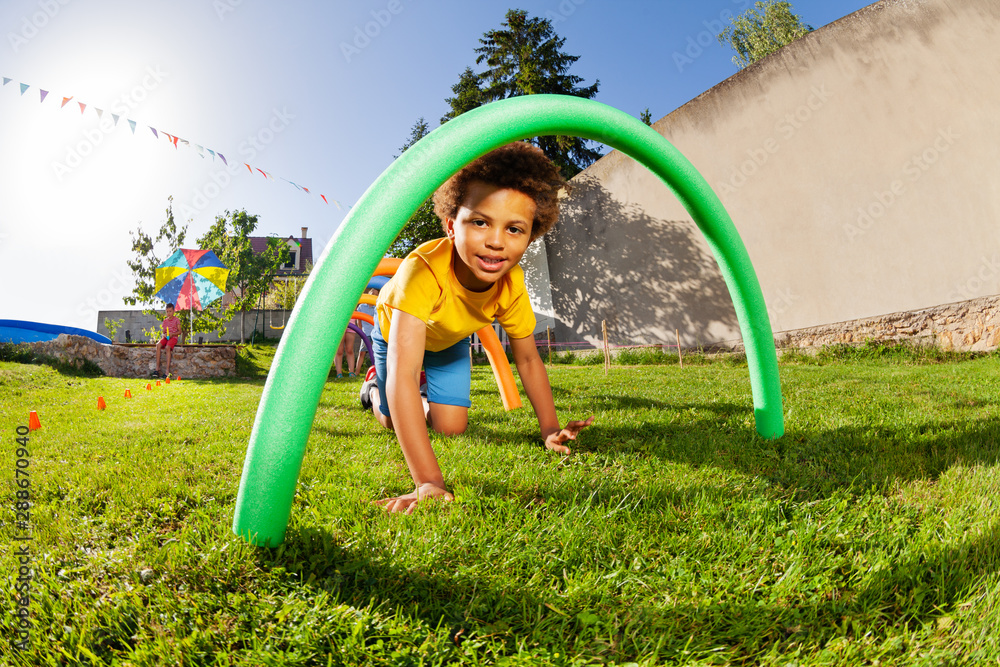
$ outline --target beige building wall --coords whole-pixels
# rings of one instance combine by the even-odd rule
[[[883,0],[816,31],[731,77],[652,125],[692,162],[720,197],[742,237],[758,275],[775,332],[928,307],[1000,293],[1000,0]],[[739,331],[728,291],[698,228],[665,185],[637,162],[615,150],[574,179],[576,190],[547,246],[558,339],[598,341],[604,319],[613,342],[673,342],[676,327],[685,346],[739,340]]]

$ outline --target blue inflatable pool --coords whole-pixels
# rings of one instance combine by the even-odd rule
[[[53,340],[63,333],[87,337],[103,344],[112,344],[111,338],[81,328],[17,320],[6,320],[0,319],[0,343],[27,343]]]

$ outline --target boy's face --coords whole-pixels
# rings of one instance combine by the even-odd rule
[[[485,291],[519,263],[529,243],[537,203],[528,195],[512,189],[504,189],[479,181],[472,181],[455,219],[446,219],[446,227],[449,238],[453,239],[456,253],[455,272],[460,284],[472,291]]]
[[[173,317],[174,313],[174,308],[168,306],[165,310],[165,314],[167,318],[172,317]]]

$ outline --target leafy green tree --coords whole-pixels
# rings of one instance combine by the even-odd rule
[[[443,237],[444,233],[440,220],[433,210],[432,198],[428,198],[418,208],[390,246],[387,253],[391,257],[404,257],[410,252],[424,242]],[[422,116],[414,123],[409,137],[400,149],[400,154],[406,151],[430,131],[425,120]]]
[[[648,107],[643,110],[640,116],[641,121],[648,126],[652,125],[651,113]]]
[[[226,309],[226,316],[230,319],[240,312],[240,343],[245,341],[247,311],[259,306],[265,292],[280,272],[280,267],[290,260],[290,251],[286,243],[281,239],[274,237],[268,239],[268,248],[261,254],[254,253],[250,238],[258,224],[258,216],[249,214],[244,210],[231,212],[227,210],[223,215],[219,215],[210,229],[198,241],[199,247],[212,249],[223,263],[229,268],[226,291],[234,293],[235,299]]]
[[[736,53],[732,61],[741,69],[767,56],[793,41],[807,34],[813,30],[811,26],[804,24],[798,15],[793,14],[791,2],[776,0],[757,1],[754,7],[748,9],[731,20],[731,25],[725,28],[716,38],[724,46],[730,46]]]
[[[158,299],[154,297],[156,291],[155,282],[155,270],[165,260],[184,245],[189,223],[178,225],[172,209],[172,197],[168,197],[168,205],[165,211],[167,217],[153,237],[143,231],[141,222],[135,231],[131,232],[133,257],[125,263],[133,272],[135,282],[131,295],[122,298],[126,304],[143,306],[143,314],[153,315],[162,320],[163,314],[156,309]],[[194,331],[208,332],[218,330],[218,320],[210,314],[200,313],[194,317]],[[190,333],[191,317],[180,317],[182,324],[182,332],[186,335]],[[160,330],[150,330],[143,332],[152,338],[159,338]]]
[[[265,293],[264,299],[265,309],[291,310],[292,311],[314,265],[307,262],[304,271],[300,274],[286,276],[277,278]]]
[[[135,276],[135,284],[131,295],[124,297],[125,304],[134,305],[153,305],[155,289],[155,269],[168,257],[183,245],[187,233],[188,223],[178,227],[172,208],[172,197],[168,197],[168,205],[165,211],[167,217],[153,238],[143,231],[141,221],[136,231],[131,231],[133,258],[126,263]]]
[[[477,65],[485,65],[485,70],[478,74],[468,67],[452,90],[454,96],[446,100],[451,109],[442,119],[443,123],[485,103],[511,97],[536,94],[563,94],[592,99],[598,92],[599,80],[586,87],[578,87],[584,79],[569,73],[569,68],[580,58],[562,52],[565,40],[556,34],[549,19],[529,17],[525,10],[509,10],[500,28],[486,32],[480,39],[480,46],[475,49]],[[543,150],[568,179],[602,156],[599,151],[588,146],[587,141],[579,137],[561,136],[545,136],[529,139]]]

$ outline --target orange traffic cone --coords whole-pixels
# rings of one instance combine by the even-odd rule
[[[178,383],[181,379],[180,375],[175,378]]]
[[[124,397],[127,398],[132,398],[132,395],[130,389],[126,389],[125,392]]]
[[[168,384],[170,384],[170,379],[169,377],[165,379],[165,383]]]
[[[36,430],[41,428],[40,421],[36,411],[33,410],[29,412],[29,430]]]
[[[147,383],[146,388],[147,390],[151,390],[152,389],[152,385],[149,383]]]
[[[102,410],[106,409],[106,404],[102,396],[99,396],[98,399],[97,406],[98,410]]]
[[[161,385],[160,381],[157,381],[156,384],[156,386],[161,386]]]

